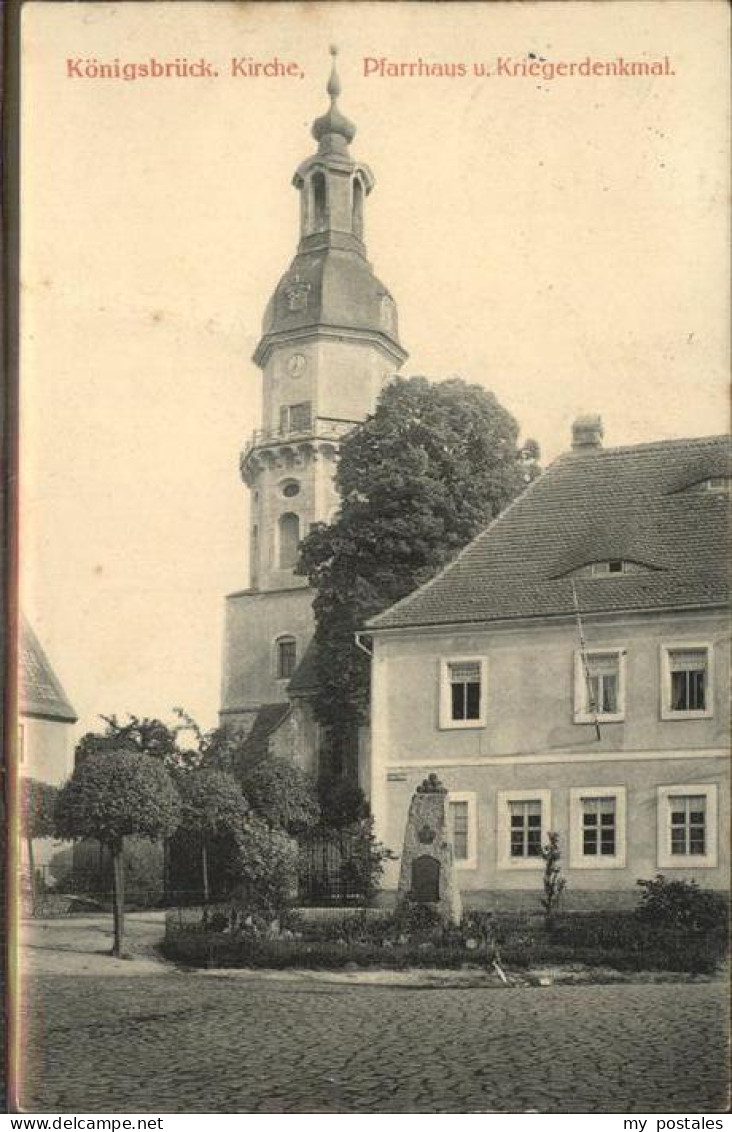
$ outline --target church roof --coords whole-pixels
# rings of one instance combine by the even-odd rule
[[[291,710],[291,705],[287,703],[263,704],[258,710],[252,727],[238,753],[237,764],[233,771],[239,774],[256,765],[266,758],[269,752],[269,739],[271,735],[285,719]]]
[[[608,449],[598,447],[577,449],[560,457],[437,576],[368,623],[373,630],[481,622],[573,614],[573,581],[583,613],[635,612],[726,605],[729,600],[728,542],[729,500],[726,491],[707,490],[707,480],[730,478],[730,437],[722,436],[677,440]],[[588,566],[615,560],[628,564],[628,571],[588,577]]]
[[[259,361],[271,338],[280,335],[290,337],[294,331],[319,330],[347,331],[378,335],[388,352],[401,362],[407,356],[399,341],[395,303],[388,290],[374,274],[368,261],[358,252],[345,248],[323,247],[298,253],[278,284],[265,312],[262,329],[262,340],[255,355],[255,361]]]
[[[317,647],[315,640],[311,640],[306,649],[304,654],[287,686],[288,695],[305,696],[316,692],[319,686],[317,668]]]
[[[19,715],[70,723],[76,723],[77,716],[36,635],[27,620],[23,618],[21,626],[19,649]]]

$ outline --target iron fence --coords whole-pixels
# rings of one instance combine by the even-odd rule
[[[303,838],[299,844],[298,880],[298,898],[301,906],[345,906],[365,903],[367,899],[366,882],[359,852],[362,848],[362,840],[356,835],[342,832]]]

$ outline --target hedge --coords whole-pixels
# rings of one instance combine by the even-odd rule
[[[351,963],[360,968],[402,969],[411,968],[459,969],[465,965],[484,965],[493,952],[466,948],[463,942],[438,943],[411,941],[386,946],[373,940],[293,939],[268,939],[190,928],[169,930],[162,951],[170,959],[194,967],[281,969],[342,969]],[[502,964],[507,970],[578,963],[591,968],[606,967],[624,971],[662,971],[710,974],[716,969],[726,952],[726,937],[720,933],[698,933],[642,928],[629,917],[621,934],[613,929],[611,943],[599,925],[564,923],[552,934],[539,931],[507,938],[498,944]]]

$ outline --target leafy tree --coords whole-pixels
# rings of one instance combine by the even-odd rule
[[[89,754],[76,767],[73,775],[60,791],[55,810],[56,831],[58,836],[71,839],[95,839],[108,847],[112,855],[114,899],[114,955],[121,956],[124,931],[124,838],[134,834],[153,840],[168,837],[179,825],[180,799],[170,776],[160,761],[135,751],[124,749]]]
[[[280,828],[293,836],[317,825],[320,818],[320,808],[315,784],[310,776],[294,764],[283,758],[270,758],[244,770],[242,777],[242,789],[254,813],[273,828]]]
[[[368,802],[361,788],[353,781],[341,776],[330,767],[318,778],[318,788],[323,824],[337,830],[343,829],[366,819],[369,814]]]
[[[181,828],[184,832],[190,831],[200,838],[204,902],[209,903],[209,869],[208,854],[210,838],[233,832],[240,826],[248,807],[239,785],[232,775],[214,768],[201,767],[179,777],[179,786],[182,804]]]
[[[47,783],[30,778],[22,778],[21,783],[21,829],[26,842],[30,877],[31,905],[34,915],[37,907],[37,881],[34,854],[34,839],[46,838],[55,836],[54,809],[58,794],[57,788]]]
[[[124,750],[132,751],[147,755],[160,761],[169,770],[189,769],[200,763],[202,757],[198,750],[182,750],[178,742],[178,732],[189,728],[172,728],[159,719],[129,715],[125,721],[115,715],[107,716],[101,715],[105,728],[99,732],[87,732],[80,740],[76,748],[76,763],[81,762],[91,754],[117,752]]]
[[[382,393],[374,414],[343,441],[335,481],[343,502],[332,524],[316,526],[303,542],[298,568],[317,591],[314,603],[319,691],[313,705],[318,719],[331,733],[336,760],[347,760],[360,723],[366,720],[369,686],[367,657],[355,646],[354,635],[368,619],[427,581],[490,522],[538,473],[538,446],[532,441],[518,447],[519,424],[490,391],[457,379],[436,383],[419,377],[394,380]]]

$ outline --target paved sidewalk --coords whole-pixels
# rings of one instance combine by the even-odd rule
[[[174,970],[158,955],[157,946],[164,936],[165,911],[152,911],[125,914],[125,951],[130,958],[118,959],[111,957],[113,938],[112,915],[106,914],[62,917],[45,920],[23,920],[21,927],[21,967],[25,974],[55,974],[67,976],[81,975],[105,978],[123,975],[160,975]]]

